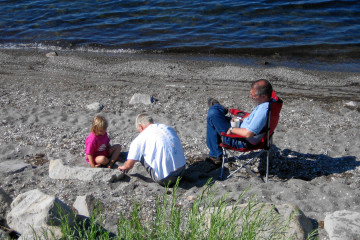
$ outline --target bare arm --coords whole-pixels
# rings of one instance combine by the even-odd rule
[[[234,134],[242,136],[245,138],[249,138],[254,136],[254,133],[245,128],[233,128],[230,132],[230,128],[227,132],[227,134]]]
[[[129,170],[133,168],[133,167],[136,162],[135,160],[128,159],[123,165],[118,167],[118,168],[120,171],[124,171],[125,173],[129,171]]]
[[[95,160],[93,156],[89,154],[87,156],[89,160],[90,164],[90,166],[93,168],[98,167],[102,164],[95,164]]]

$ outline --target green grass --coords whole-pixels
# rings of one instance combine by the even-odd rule
[[[205,188],[193,203],[190,209],[183,209],[178,204],[178,199],[177,195],[178,183],[174,187],[171,196],[167,195],[167,189],[162,196],[157,196],[156,207],[156,212],[151,221],[143,222],[139,214],[141,206],[138,202],[134,201],[134,205],[128,217],[121,214],[117,227],[118,231],[116,236],[112,236],[99,224],[102,222],[101,218],[97,218],[101,212],[98,207],[94,212],[89,220],[76,221],[75,226],[71,226],[68,220],[68,216],[61,216],[61,231],[63,235],[62,239],[122,239],[126,240],[141,239],[173,240],[234,239],[246,240],[251,239],[289,239],[285,235],[292,217],[283,221],[277,213],[271,209],[265,208],[265,204],[260,204],[255,201],[253,196],[245,206],[239,204],[241,199],[246,192],[243,192],[236,203],[229,205],[226,200],[226,194],[215,201],[216,192],[211,187],[209,181]],[[316,239],[316,232],[307,238],[310,239]],[[42,239],[52,239],[50,235],[43,235]]]

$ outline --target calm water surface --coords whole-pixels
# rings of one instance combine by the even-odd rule
[[[138,51],[188,53],[201,53],[243,55],[249,54],[263,56],[277,54],[289,56],[326,57],[359,59],[360,53],[360,1],[354,0],[333,1],[329,0],[297,1],[272,1],[268,0],[248,1],[235,1],[231,0],[213,1],[197,0],[193,1],[159,0],[150,1],[128,0],[120,1],[116,0],[100,1],[76,0],[17,0],[0,0],[0,48],[55,48],[88,51]]]

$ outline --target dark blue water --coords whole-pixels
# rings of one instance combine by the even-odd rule
[[[321,56],[339,58],[360,58],[360,1],[354,0],[333,1],[329,0],[297,1],[272,1],[268,0],[248,1],[223,0],[219,1],[191,0],[146,0],[106,0],[99,1],[93,0],[0,0],[0,48],[7,48],[53,48],[92,51],[140,51],[163,52],[198,53],[244,55],[274,55],[316,57]]]

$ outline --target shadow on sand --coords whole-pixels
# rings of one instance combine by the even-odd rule
[[[272,157],[269,169],[269,177],[275,179],[282,181],[286,181],[290,179],[301,179],[306,181],[310,181],[318,177],[327,176],[334,174],[344,174],[344,178],[351,174],[346,172],[360,166],[360,162],[356,160],[356,156],[345,156],[333,158],[323,154],[315,154],[301,153],[287,149],[281,150],[274,145],[273,144],[272,153]],[[211,178],[215,181],[218,181],[220,176],[221,166],[216,166],[200,158],[198,159],[188,159],[187,168],[182,181],[181,187],[188,189],[194,186],[201,187]],[[265,174],[265,169],[266,161],[264,155],[260,159],[256,159],[249,167],[253,169],[256,168],[259,170],[256,174],[258,178],[263,178]],[[246,160],[255,155],[255,153],[249,153],[240,157],[241,160]],[[226,164],[224,171],[224,182],[229,174],[229,164]],[[240,172],[235,174],[245,178],[253,177],[254,175],[250,175],[247,173]],[[234,160],[231,157],[230,162]]]

